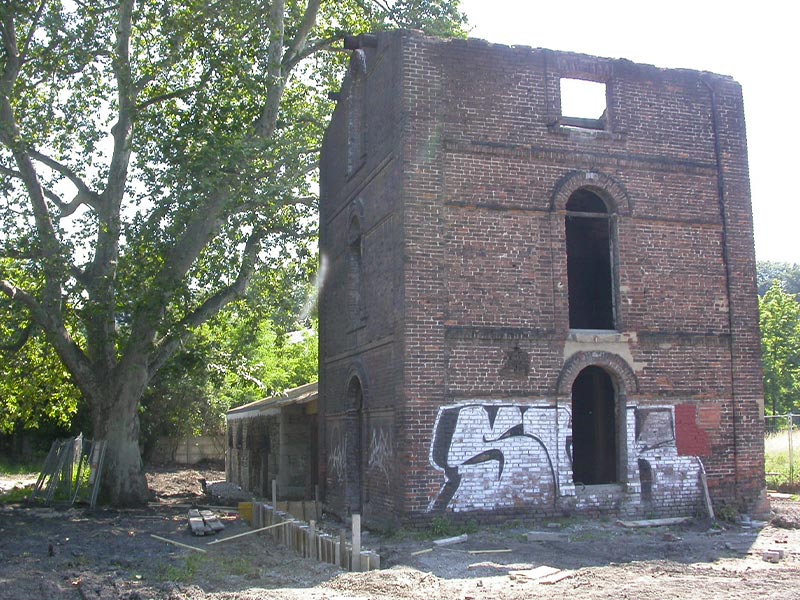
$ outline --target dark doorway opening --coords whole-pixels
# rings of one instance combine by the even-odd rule
[[[588,485],[614,483],[618,481],[617,466],[618,461],[617,444],[616,393],[610,376],[605,370],[596,366],[589,366],[581,371],[572,386],[572,448],[573,482]]]
[[[345,499],[347,507],[350,513],[362,513],[363,453],[362,449],[363,395],[361,384],[358,378],[353,377],[348,384],[346,402],[347,409],[345,434],[346,444],[346,495]]]
[[[611,330],[615,328],[612,277],[611,218],[605,203],[597,194],[585,189],[579,189],[571,195],[566,205],[566,240],[569,302],[569,323],[571,329],[602,329]]]

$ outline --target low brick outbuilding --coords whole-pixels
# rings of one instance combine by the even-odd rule
[[[286,391],[283,395],[261,400],[232,409],[226,413],[227,429],[226,480],[239,485],[244,490],[261,497],[272,498],[272,480],[277,482],[278,497],[282,500],[314,499],[317,482],[318,396],[318,386],[315,382]]]

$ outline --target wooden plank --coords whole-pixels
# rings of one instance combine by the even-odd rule
[[[574,576],[575,571],[564,570],[557,573],[537,579],[537,583],[543,585],[552,585],[570,577]]]
[[[435,540],[432,543],[436,546],[443,546],[455,544],[464,542],[468,540],[468,534],[461,534],[463,535]]]
[[[504,549],[497,549],[475,550],[469,550],[468,553],[473,555],[488,554],[492,554],[509,553],[513,551],[512,549],[506,548]]]
[[[290,521],[285,521],[257,529],[256,529],[239,534],[233,535],[225,538],[217,539],[207,543],[208,545],[212,545],[224,542],[246,536],[254,534],[271,529],[280,527],[284,525]]]
[[[508,574],[511,579],[520,580],[528,580],[533,581],[545,577],[553,575],[561,571],[560,569],[544,565],[532,569],[526,570],[510,571]]]
[[[433,551],[433,548],[428,548],[417,551],[411,553],[410,556],[417,556],[423,554],[429,553]]]
[[[207,550],[189,545],[162,537],[154,534],[150,534],[152,538],[184,548],[196,551],[202,553],[207,553]]]
[[[567,541],[569,536],[565,533],[554,531],[530,531],[525,534],[527,541],[532,542],[561,541]]]

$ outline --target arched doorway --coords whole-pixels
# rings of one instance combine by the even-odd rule
[[[346,478],[345,501],[349,513],[362,513],[362,492],[364,463],[363,456],[363,392],[360,380],[354,376],[349,380],[346,396],[345,434],[346,446],[345,452],[346,468]]]
[[[619,482],[618,471],[619,457],[618,446],[617,393],[612,377],[601,367],[592,365],[582,369],[572,384],[572,454],[573,482],[588,485],[606,484]]]

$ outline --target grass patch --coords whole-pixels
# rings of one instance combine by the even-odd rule
[[[254,566],[250,560],[244,557],[226,557],[222,559],[218,556],[207,554],[190,553],[173,564],[168,564],[159,569],[156,574],[156,579],[163,582],[168,581],[178,583],[196,583],[201,575],[217,579],[229,576],[252,576],[256,574]]]
[[[430,536],[434,538],[441,538],[452,537],[464,534],[475,534],[479,529],[478,523],[475,519],[464,522],[456,522],[452,521],[446,516],[438,516],[431,520],[429,532]]]
[[[0,492],[0,504],[14,504],[23,502],[27,500],[31,493],[33,487],[29,486],[25,488],[15,488],[5,492]]]
[[[765,467],[767,488],[780,491],[791,492],[800,491],[800,431],[794,431],[792,435],[793,449],[792,457],[794,470],[793,477],[790,471],[789,437],[788,430],[765,436]]]
[[[31,474],[38,474],[41,470],[44,461],[44,457],[37,457],[22,461],[12,461],[5,457],[0,457],[0,475],[5,475],[9,476]]]

